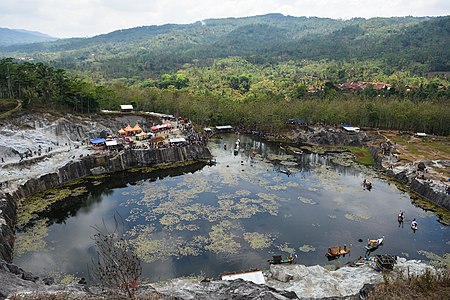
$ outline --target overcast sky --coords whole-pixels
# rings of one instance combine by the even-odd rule
[[[147,25],[159,25],[169,23],[186,24],[210,18],[239,17],[250,16],[271,13],[280,13],[293,16],[312,16],[336,18],[370,17],[413,16],[437,16],[450,15],[450,0],[444,0],[295,0],[169,0],[0,0],[0,27],[38,31],[57,37],[80,37],[91,36],[110,32],[115,30]]]

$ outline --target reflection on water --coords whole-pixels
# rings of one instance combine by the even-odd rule
[[[352,249],[350,256],[338,258],[343,263],[365,254],[364,241],[382,236],[387,239],[378,252],[424,259],[418,250],[425,250],[440,255],[449,252],[449,228],[438,223],[435,216],[411,205],[408,195],[376,177],[372,172],[335,165],[325,157],[314,154],[286,155],[282,149],[246,136],[240,136],[239,150],[235,154],[236,135],[230,134],[211,141],[209,147],[217,162],[215,166],[195,166],[143,175],[123,173],[109,179],[101,188],[92,187],[89,194],[59,205],[49,212],[42,213],[29,224],[23,226],[15,249],[29,249],[27,253],[15,256],[15,263],[35,273],[56,270],[86,277],[86,267],[94,253],[91,237],[96,232],[91,226],[105,224],[113,228],[113,215],[117,213],[123,218],[130,243],[142,260],[144,276],[154,280],[196,274],[214,277],[223,272],[237,271],[255,268],[268,268],[267,261],[274,254],[286,255],[297,253],[297,261],[307,265],[328,263],[325,254],[329,247],[346,244]],[[399,210],[405,211],[407,226],[398,227],[397,216]],[[362,188],[361,183],[368,176],[374,187],[370,192]],[[414,217],[419,221],[420,229],[413,233],[408,226]]]

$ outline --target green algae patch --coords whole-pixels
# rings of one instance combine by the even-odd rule
[[[450,223],[450,211],[447,211],[445,208],[441,207],[427,199],[424,198],[415,193],[411,193],[411,195],[412,203],[417,206],[427,211],[433,212],[435,214],[439,217],[439,222],[449,227]]]
[[[299,196],[298,198],[302,203],[310,205],[314,205],[318,203],[313,200],[302,196]]]
[[[268,234],[261,233],[255,232],[247,232],[243,234],[243,237],[246,242],[247,241],[252,249],[261,249],[268,248],[272,245],[273,241],[273,237],[272,237]]]
[[[316,248],[311,245],[303,244],[305,245],[303,245],[298,249],[301,251],[306,253],[308,252],[312,252],[316,251]]]
[[[295,249],[291,247],[288,243],[283,243],[285,244],[277,245],[276,244],[276,248],[280,251],[287,253],[291,255],[295,253]]]
[[[33,225],[33,227],[27,228],[27,230],[17,235],[16,236],[14,251],[14,256],[20,256],[27,252],[47,252],[45,239],[48,235],[48,229],[47,225],[48,219],[44,218],[36,221]]]
[[[158,170],[171,169],[175,169],[175,168],[187,166],[200,163],[196,160],[185,160],[187,161],[178,162],[174,163],[162,164],[151,166],[146,167],[132,168],[128,170],[127,171],[127,172],[134,173],[150,173]],[[202,163],[206,165],[206,162],[202,162]]]
[[[43,212],[50,208],[52,204],[62,201],[68,197],[72,197],[79,196],[87,192],[86,187],[68,188],[63,187],[59,189],[49,189],[42,193],[36,194],[23,200],[20,206],[18,211],[17,218],[18,226],[22,226],[26,224],[31,220],[38,214]]]
[[[215,253],[234,254],[238,254],[241,248],[241,245],[238,241],[242,228],[238,225],[229,221],[223,221],[218,224],[213,225],[209,234],[209,244],[205,246],[205,249]]]
[[[362,221],[370,219],[370,216],[366,214],[358,213],[347,213],[346,215],[345,213],[345,218],[352,221]]]
[[[441,268],[449,268],[450,266],[450,253],[446,253],[442,256],[440,256],[432,252],[425,251],[423,250],[419,250],[418,253],[425,256],[430,260],[430,264],[436,267]]]
[[[71,274],[69,274],[58,272],[49,272],[46,276],[49,278],[53,278],[54,281],[53,282],[54,285],[68,285],[77,284],[81,279],[81,278]]]
[[[129,245],[133,248],[137,256],[145,262],[149,263],[159,260],[165,260],[171,257],[196,256],[201,255],[203,252],[204,245],[208,243],[208,238],[201,236],[195,236],[188,241],[181,237],[168,234],[161,235],[161,233],[157,232],[153,226],[138,225],[127,232]]]

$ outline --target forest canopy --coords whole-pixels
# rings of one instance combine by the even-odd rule
[[[418,18],[414,17],[337,20],[322,18],[293,17],[276,14],[243,18],[211,19],[184,25],[147,26],[118,31],[85,39],[67,39],[50,42],[0,48],[1,61],[0,70],[0,98],[21,99],[24,106],[33,108],[37,105],[80,113],[90,113],[105,109],[117,109],[119,105],[131,103],[140,110],[182,115],[204,125],[231,124],[262,130],[272,130],[283,127],[289,118],[303,119],[309,122],[323,122],[331,124],[349,123],[355,126],[367,126],[393,129],[423,131],[439,134],[449,134],[450,29],[450,17]]]

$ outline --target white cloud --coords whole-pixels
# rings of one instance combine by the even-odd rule
[[[367,18],[379,16],[383,17],[398,16],[427,16],[450,15],[450,1],[446,0],[374,0],[368,1],[352,0],[216,0],[151,0],[74,0],[70,1],[52,0],[1,0],[0,5],[0,27],[19,28],[38,31],[59,37],[86,36],[91,36],[116,30],[146,25],[157,25],[169,23],[190,23],[209,18],[240,17],[273,13],[279,13],[295,16],[313,16],[337,18],[363,17]]]

